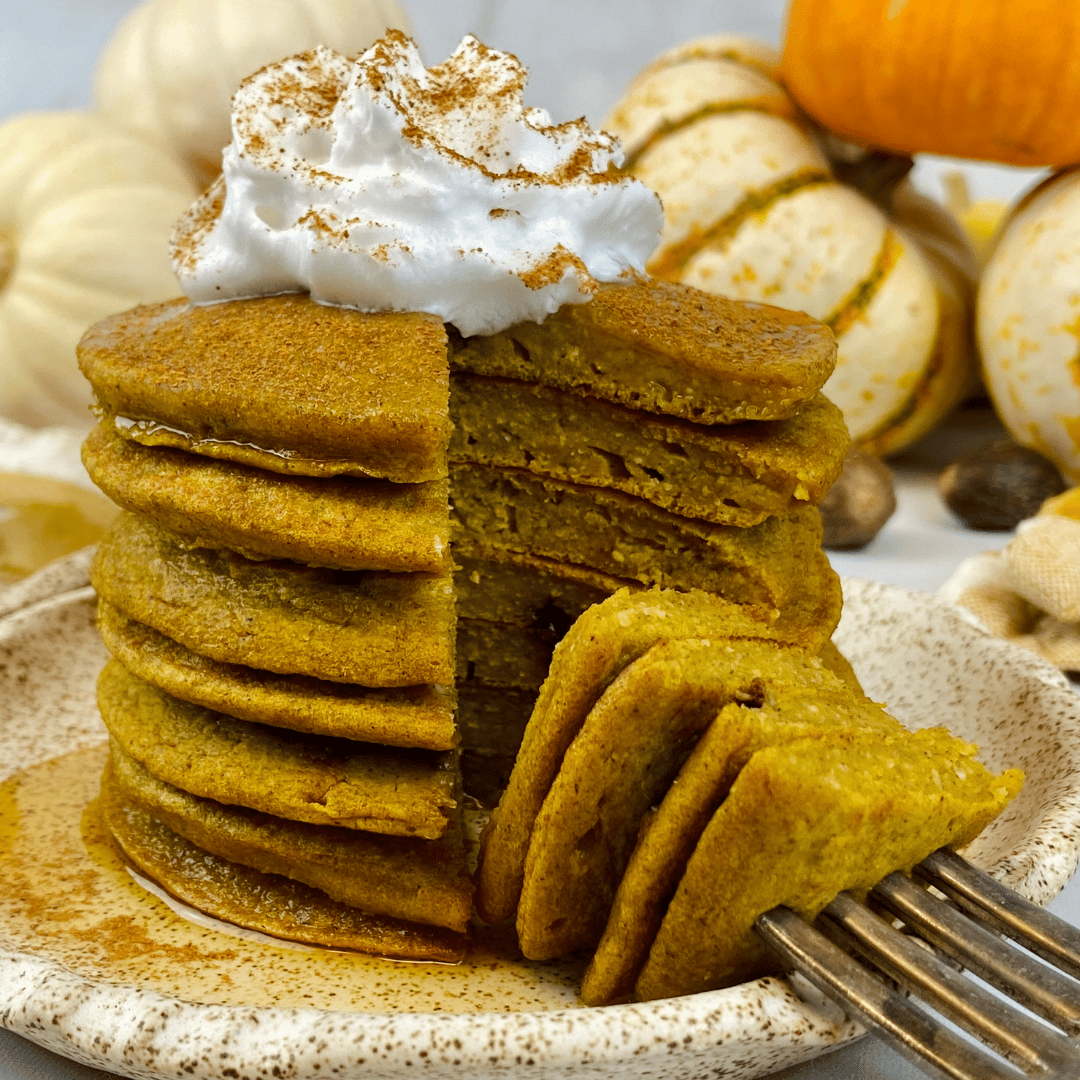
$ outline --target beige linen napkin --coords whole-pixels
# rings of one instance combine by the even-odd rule
[[[963,562],[938,592],[943,598],[967,608],[991,632],[1035,652],[1064,670],[1080,671],[1080,488],[1074,488],[1045,502],[1036,516],[1020,523],[1013,538],[1001,552],[987,552]]]

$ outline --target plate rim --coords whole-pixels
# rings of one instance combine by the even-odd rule
[[[0,1025],[66,1057],[133,1077],[169,1078],[184,1075],[192,1060],[213,1050],[218,1066],[223,1045],[241,1061],[246,1047],[265,1061],[268,1029],[286,1033],[289,1044],[313,1035],[317,1044],[333,1036],[342,1046],[365,1028],[379,1028],[384,1046],[375,1075],[397,1075],[415,1061],[420,1040],[432,1047],[424,1069],[437,1076],[435,1054],[444,1054],[447,1069],[472,1068],[483,1076],[492,1065],[494,1045],[504,1060],[535,1061],[537,1077],[546,1069],[589,1066],[612,1075],[627,1065],[656,1067],[660,1076],[694,1076],[694,1062],[711,1065],[723,1047],[745,1062],[748,1052],[763,1049],[760,1033],[726,1023],[727,1017],[744,1017],[750,1004],[775,1020],[772,1061],[733,1075],[756,1076],[847,1045],[865,1033],[828,1004],[796,992],[786,978],[773,977],[685,997],[594,1008],[581,1007],[517,1012],[374,1012],[274,1006],[210,1005],[176,999],[147,988],[91,979],[47,959],[1,943],[0,966],[7,989],[0,1000]],[[1022,666],[1043,692],[1059,699],[1055,724],[1068,714],[1080,746],[1080,697],[1056,668],[1012,644],[989,635],[953,605],[928,594],[885,583],[844,578],[845,613],[887,598],[910,608],[955,621],[958,634],[972,635],[1007,667]],[[105,1039],[85,1027],[86,1015],[129,1020],[147,1013],[160,1015],[167,1029],[186,1019],[194,1034],[170,1047],[154,1047],[152,1068],[134,1061],[130,1055],[148,1046],[145,1029],[137,1040]],[[71,588],[72,576],[59,575],[66,588],[35,599],[0,617],[0,629],[18,614],[28,618],[39,605],[85,601],[85,587]],[[1080,860],[1080,829],[1067,837],[1072,871],[1059,870],[1043,903],[1062,889]],[[1066,810],[1080,822],[1080,749],[1076,750],[1077,774]],[[306,1068],[295,1056],[288,1076],[326,1076],[330,1070]],[[74,993],[83,1005],[63,1021],[57,1020]],[[1034,837],[1056,828],[1048,814]],[[671,1036],[657,1042],[657,1029]]]

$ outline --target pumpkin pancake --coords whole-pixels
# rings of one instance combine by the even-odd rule
[[[635,582],[587,568],[526,554],[492,548],[476,538],[460,537],[454,548],[455,571],[454,580],[459,618],[476,618],[509,625],[550,630],[561,637],[577,617],[590,607],[622,588],[639,587]]]
[[[639,277],[630,283],[599,284],[589,303],[566,305],[541,323],[521,323],[495,334],[465,339],[450,333],[450,363],[455,369],[534,382],[704,424],[787,418],[822,388],[835,366],[836,346],[831,331],[807,315],[760,304],[734,301],[677,284]]]
[[[455,544],[455,583],[459,618],[474,618],[553,632],[560,639],[583,612],[621,589],[642,590],[642,584],[568,563],[493,548],[468,537],[459,537]],[[800,585],[774,622],[777,638],[818,654],[839,670],[846,669],[846,678],[855,679],[847,662],[829,647],[829,639],[838,624],[842,607],[841,582],[822,550],[815,550],[800,569]]]
[[[193,546],[230,549],[252,559],[290,559],[310,565],[343,569],[439,572],[449,567],[448,485],[444,479],[420,484],[396,484],[378,480],[286,476],[165,447],[147,447],[119,435],[113,427],[100,423],[83,444],[82,458],[92,480],[123,509],[146,515]]]
[[[178,899],[216,918],[283,939],[336,948],[346,948],[393,959],[454,963],[465,957],[468,941],[466,935],[445,929],[367,913],[330,899],[326,894],[291,879],[245,867],[205,852],[153,818],[146,810],[121,798],[108,765],[103,776],[99,805],[106,826],[131,864]]]
[[[751,692],[754,675],[731,681],[713,662],[709,642],[660,642],[624,668],[592,708],[565,754],[532,828],[516,915],[518,942],[526,959],[549,960],[595,946],[602,933],[616,885],[623,871],[642,815],[667,789],[683,759],[724,702],[740,691]]]
[[[457,660],[457,684],[472,680],[491,685],[537,691],[547,675],[553,649],[557,639],[554,631],[508,625],[485,620],[458,618],[456,652]]]
[[[877,730],[891,737],[900,732],[901,724],[811,660],[791,651],[776,650],[777,656],[768,659],[769,677],[764,684],[765,700],[754,708],[731,702],[720,711],[696,745],[658,806],[644,815],[635,847],[618,884],[603,933],[584,978],[581,994],[587,1004],[606,1004],[628,997],[688,859],[711,816],[726,796],[736,776],[753,753],[765,746],[782,745],[803,738],[816,738],[837,730]],[[750,657],[750,645],[739,644],[742,655]]]
[[[744,529],[674,515],[647,502],[615,491],[553,480],[518,469],[458,465],[451,468],[454,543],[460,538],[492,547],[587,567],[608,575],[628,577],[643,584],[710,591],[742,604],[759,606],[770,618],[778,614],[797,590],[802,568],[812,560],[821,543],[821,519],[816,507],[804,506]]]
[[[221,663],[198,654],[128,616],[103,599],[99,603],[97,626],[108,649],[133,674],[178,698],[241,719],[300,731],[386,745],[444,750],[454,748],[458,739],[454,716],[454,695],[447,688],[434,686],[375,688],[328,682],[297,675],[281,675],[240,665]]]
[[[457,773],[454,755],[380,747],[348,741],[313,737],[238,720],[175,698],[130,674],[117,660],[109,661],[98,680],[98,704],[105,726],[122,749],[159,779],[193,795],[242,806],[292,820],[402,836],[441,837],[450,826],[450,813],[458,806]]]
[[[223,663],[240,664],[282,674],[301,674],[321,679],[373,686],[452,684],[454,607],[451,576],[332,570],[291,563],[254,562],[228,551],[190,549],[149,519],[125,512],[101,541],[89,572],[97,593],[132,618],[145,623],[193,651]]]
[[[118,790],[125,801],[139,806],[164,825],[204,851],[251,868],[288,877],[323,891],[332,899],[371,914],[388,916],[464,932],[471,916],[472,885],[466,869],[464,839],[460,827],[454,827],[440,840],[420,840],[296,822],[194,796],[159,780],[113,743],[110,748],[111,769]]]
[[[533,825],[559,770],[562,759],[594,705],[620,672],[659,641],[713,637],[757,641],[777,640],[777,629],[756,619],[737,605],[707,593],[651,589],[634,592],[622,590],[584,613],[555,648],[549,674],[536,701],[508,787],[481,838],[481,856],[478,871],[477,910],[487,922],[499,922],[513,915],[517,908]]]
[[[637,982],[636,994],[645,1001],[728,986],[778,970],[777,960],[752,929],[757,916],[781,903],[810,921],[842,890],[867,890],[892,871],[909,868],[941,846],[960,847],[971,841],[1020,789],[1021,775],[1016,769],[994,777],[975,758],[975,748],[936,728],[885,736],[878,732],[839,732],[762,749],[751,756],[706,827],[689,860]]]
[[[818,651],[817,655],[823,666],[835,675],[850,688],[861,695],[863,691],[857,675],[849,661],[843,655],[834,643],[830,640]]]
[[[869,702],[861,703],[819,661],[796,649],[772,641],[732,641],[722,638],[660,641],[622,670],[592,708],[567,751],[533,826],[517,915],[518,936],[523,953],[530,959],[549,959],[596,946],[603,933],[618,881],[622,878],[643,814],[671,788],[677,770],[722,707],[733,701],[750,702],[756,715],[769,703],[783,704],[799,713],[801,735],[842,721],[816,717],[819,712],[871,722],[900,727]],[[756,743],[764,746],[773,730],[767,727]],[[746,741],[740,730],[734,745]],[[722,773],[726,767],[713,755]]]
[[[315,303],[307,295],[287,294],[196,306],[183,299],[141,306],[98,322],[86,332],[78,346],[79,365],[94,391],[103,418],[127,437],[144,444],[170,446],[279,472],[321,476],[351,474],[408,483],[443,478],[449,429],[446,336],[440,320],[428,314],[399,312],[371,314]]]
[[[829,648],[830,639],[838,624],[841,616],[843,599],[841,582],[824,552],[818,548],[809,554],[803,564],[795,571],[798,576],[797,586],[773,624],[777,639],[796,646],[815,655],[825,654],[834,666],[841,668],[847,663],[841,658],[837,659]]]
[[[461,745],[464,750],[507,755],[513,760],[519,750],[524,732],[537,697],[536,691],[486,684],[476,680],[461,682],[458,687],[458,721],[461,734]]]
[[[465,793],[487,808],[495,807],[507,785],[537,694],[536,690],[485,684],[476,679],[459,681],[457,688],[458,707],[457,718],[461,734],[463,786]]]
[[[818,393],[788,420],[707,426],[655,415],[532,383],[455,372],[451,379],[450,411],[454,425],[449,448],[450,463],[470,463],[521,468],[560,480],[612,489],[643,499],[678,515],[747,528],[803,502],[817,504],[839,476],[849,440],[841,411]]]

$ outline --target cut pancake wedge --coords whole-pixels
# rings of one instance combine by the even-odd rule
[[[736,776],[757,749],[846,730],[874,730],[895,738],[901,734],[901,724],[825,669],[792,654],[769,657],[770,678],[764,683],[765,699],[751,707],[733,701],[723,707],[699,740],[659,804],[643,816],[635,847],[621,876],[603,933],[582,984],[582,997],[588,1004],[605,1004],[631,996],[636,979],[687,862],[706,824],[726,797]],[[752,661],[746,645],[739,650]]]
[[[720,788],[733,765],[736,771],[757,746],[843,723],[901,731],[899,723],[868,702],[857,704],[850,691],[814,657],[777,642],[722,638],[660,641],[623,669],[593,706],[565,754],[532,828],[516,919],[522,950],[529,959],[549,959],[597,946],[606,925],[617,885],[623,879],[641,820],[650,806],[685,794],[687,779],[679,767],[702,746],[720,777],[709,784],[710,791]],[[755,732],[749,719],[733,728],[726,743],[710,737],[723,705],[747,702],[746,712],[761,726]],[[664,827],[654,824],[650,834],[660,838]]]
[[[972,840],[1020,789],[1021,774],[1014,769],[995,777],[975,759],[975,749],[938,728],[883,737],[877,732],[838,732],[760,749],[741,770],[724,802],[711,818],[688,861],[636,983],[636,996],[645,1001],[734,985],[776,969],[776,960],[753,930],[753,921],[763,912],[781,904],[810,920],[842,890],[866,890],[895,870],[908,869],[940,846],[961,847]]]
[[[595,703],[620,672],[660,640],[678,640],[714,636],[720,639],[777,640],[778,630],[766,622],[755,620],[737,605],[703,592],[680,593],[669,590],[652,589],[635,592],[623,590],[585,612],[556,647],[549,676],[542,687],[526,731],[510,783],[482,837],[476,908],[486,921],[499,922],[512,916],[517,908],[533,824],[561,766],[562,759]]]

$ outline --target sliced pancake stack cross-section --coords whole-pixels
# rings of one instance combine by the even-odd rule
[[[817,504],[839,472],[848,441],[840,413],[819,394],[836,356],[830,332],[805,316],[641,279],[599,288],[593,300],[488,337],[460,339],[429,314],[366,314],[288,295],[194,307],[182,299],[134,309],[91,327],[79,347],[80,363],[95,392],[101,422],[83,446],[86,469],[124,512],[99,547],[91,577],[100,597],[99,626],[114,659],[102,675],[98,701],[113,744],[101,802],[113,833],[133,864],[193,906],[283,937],[415,959],[454,959],[464,951],[473,887],[466,871],[461,813],[463,791],[493,804],[505,786],[558,641],[588,610],[620,590],[665,590],[723,597],[756,632],[816,654],[826,647],[840,614],[840,586],[823,553]],[[192,878],[193,850],[213,868]]]
[[[741,304],[668,283],[641,279],[629,285],[602,286],[589,304],[567,306],[541,324],[523,323],[491,336],[463,339],[450,332],[452,432],[449,445],[454,554],[459,571],[458,692],[465,730],[485,727],[493,713],[504,715],[517,741],[547,670],[553,645],[586,607],[621,587],[699,589],[733,600],[795,642],[816,651],[836,628],[841,602],[839,583],[821,549],[820,517],[815,507],[838,476],[849,439],[841,414],[819,391],[834,363],[835,345],[828,330],[802,315],[760,305]],[[491,787],[506,783],[508,758],[494,747],[488,760]],[[475,752],[467,762],[472,772],[484,762]]]
[[[92,477],[124,510],[92,563],[101,633],[114,657],[100,676],[97,699],[112,745],[100,803],[110,829],[132,864],[181,899],[220,918],[284,938],[405,959],[455,961],[464,955],[472,906],[461,814],[460,740],[454,710],[455,624],[447,487],[448,387],[445,332],[439,320],[421,314],[368,315],[287,296],[198,308],[179,301],[117,315],[92,329],[80,345],[80,361],[100,403],[101,423],[84,444],[84,461]]]

